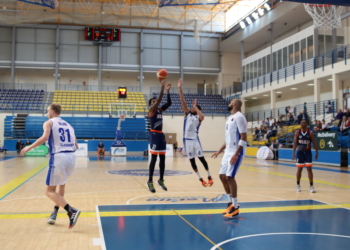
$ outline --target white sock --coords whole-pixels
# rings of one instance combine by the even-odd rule
[[[211,175],[209,169],[207,172],[209,178]]]
[[[199,179],[201,179],[202,178],[198,170],[196,173]]]
[[[226,194],[227,196],[228,201],[231,201],[231,194]]]
[[[231,198],[232,203],[235,208],[238,208],[238,203],[237,198]]]

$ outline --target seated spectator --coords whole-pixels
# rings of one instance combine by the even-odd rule
[[[339,130],[342,134],[348,133],[346,132],[349,132],[350,128],[350,116],[346,121],[346,119],[344,116]]]
[[[20,152],[25,146],[24,142],[22,142],[21,140],[20,145]]]
[[[277,127],[275,123],[271,126],[270,132],[269,132],[266,137],[269,141],[269,138],[274,137],[277,133]]]
[[[286,121],[286,116],[283,114],[284,115],[280,115],[277,122],[278,125],[281,126],[285,125]]]
[[[258,137],[260,133],[260,131],[256,126],[255,129],[254,140],[253,138],[254,141],[258,140]]]
[[[315,132],[315,128],[317,127],[317,120],[313,120],[315,121],[310,125],[310,130],[313,132]]]
[[[273,127],[274,122],[275,124],[275,119],[272,118],[274,117],[270,116],[269,123],[270,128],[272,125]]]
[[[98,152],[97,150],[97,154],[99,157],[102,153],[103,156],[105,156],[105,147],[103,143],[101,142],[103,141],[100,141],[98,147],[97,148]]]
[[[339,109],[337,114],[332,121],[333,125],[337,127],[339,127],[339,123],[340,123],[344,114],[341,109]]]
[[[344,92],[345,94],[349,94],[349,85],[345,90]]]
[[[288,126],[295,124],[294,123],[294,117],[292,113],[290,113],[288,118],[287,125]]]
[[[16,144],[16,147],[17,153],[20,153],[21,149],[22,151],[21,146],[21,142],[19,139]]]
[[[344,116],[346,116],[346,120],[349,116],[350,118],[350,110],[349,109],[345,109],[343,115]]]
[[[328,101],[327,105],[326,103],[325,112],[328,113],[332,113],[333,112],[332,107],[331,101]]]
[[[267,134],[267,128],[264,126],[262,126],[259,136],[261,137],[258,139],[263,140],[265,137],[266,132]]]
[[[26,142],[26,146],[31,145],[32,144],[28,139]]]
[[[330,131],[330,129],[328,125],[325,121],[326,120],[322,119],[322,131]]]
[[[317,121],[315,129],[314,127],[315,132],[318,132],[322,130],[322,124],[318,119]]]

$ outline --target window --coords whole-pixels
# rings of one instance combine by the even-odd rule
[[[325,47],[326,45],[325,51],[327,52],[333,50],[333,47],[332,36],[329,35],[325,35]]]
[[[246,81],[246,75],[245,77],[246,71],[246,66],[243,66],[242,69],[242,80],[243,82]]]
[[[265,75],[267,73],[266,70],[266,57],[265,57],[263,58],[262,59],[262,75]]]
[[[262,74],[262,59],[259,59],[258,62],[258,76],[259,78]]]
[[[318,54],[320,55],[324,53],[325,53],[325,48],[324,35],[318,35],[318,48],[319,46],[318,51],[319,49]]]
[[[300,47],[299,42],[298,42],[294,44],[295,54],[295,64],[299,63],[300,61]]]
[[[288,66],[288,48],[286,47],[284,48],[283,49],[283,63],[282,68],[284,68]]]
[[[294,63],[294,49],[293,45],[289,45],[289,66],[293,65]]]
[[[271,55],[267,55],[266,66],[266,73],[270,73],[271,71]]]
[[[250,79],[253,79],[254,77],[254,67],[253,63],[254,62],[250,63]]]
[[[258,63],[256,60],[254,63],[254,77],[253,78],[259,77],[258,76]]]
[[[307,58],[307,52],[306,43],[306,39],[302,39],[304,40],[301,40],[301,61],[305,61]]]
[[[277,69],[277,52],[273,52],[273,56],[272,60],[273,64],[273,71],[276,71]]]
[[[278,70],[281,69],[282,69],[282,50],[279,50],[277,53],[277,60]]]
[[[307,38],[308,54],[308,59],[312,58],[314,57],[314,53],[312,52],[314,52],[313,37],[314,36],[310,36]]]

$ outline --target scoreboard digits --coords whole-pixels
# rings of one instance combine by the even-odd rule
[[[119,87],[118,90],[118,98],[121,98],[126,99],[127,97],[127,88],[125,87]]]
[[[86,27],[85,29],[84,38],[85,40],[94,41],[98,41],[113,42],[120,41],[120,31],[119,29],[105,28],[98,28]]]

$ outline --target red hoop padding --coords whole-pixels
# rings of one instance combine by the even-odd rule
[[[333,5],[328,4],[309,4],[305,3],[305,5],[307,5],[311,7],[329,7]]]

